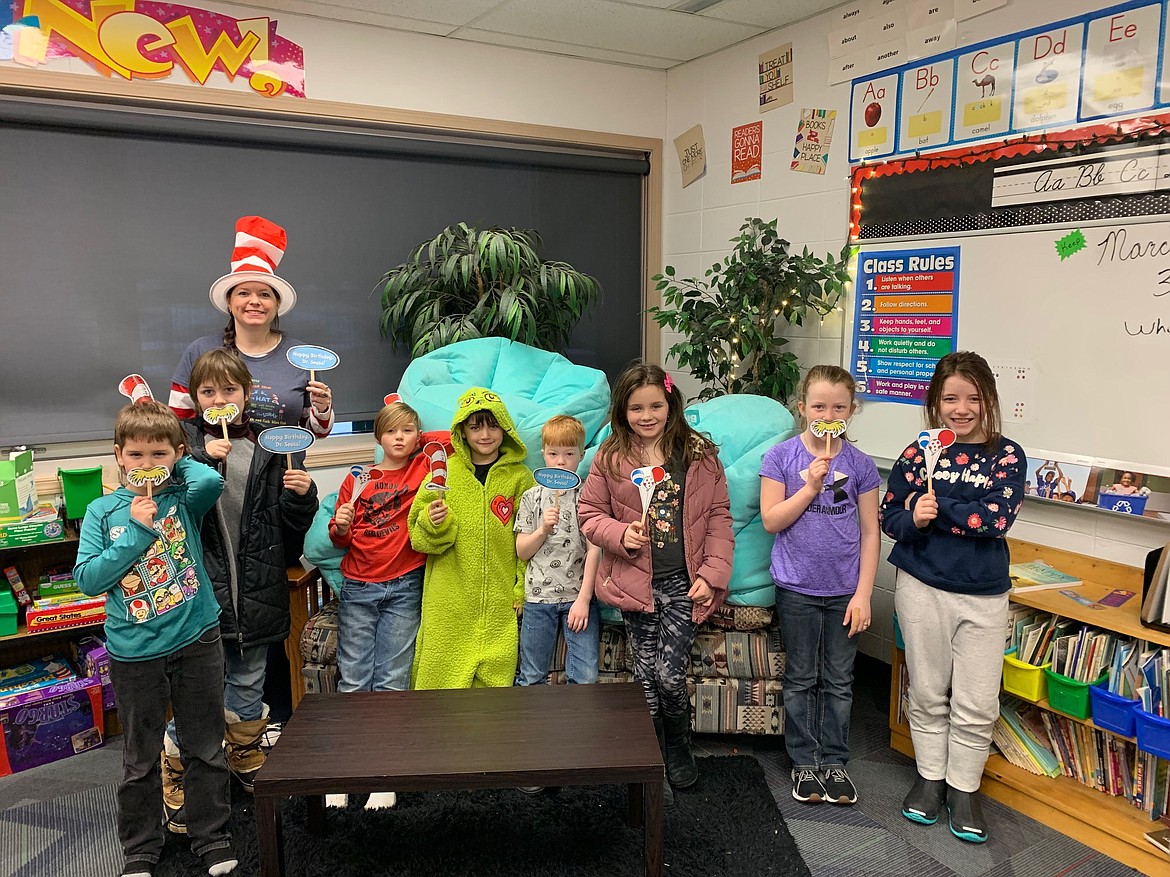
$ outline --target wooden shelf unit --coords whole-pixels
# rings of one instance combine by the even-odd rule
[[[1054,778],[1036,776],[1007,762],[1001,755],[992,754],[985,768],[981,791],[992,798],[1123,863],[1151,875],[1170,875],[1170,858],[1146,841],[1145,834],[1164,825],[1122,798],[1114,797],[1063,776]],[[1012,601],[1155,644],[1170,647],[1170,634],[1142,626],[1139,620],[1142,597],[1142,573],[1140,569],[1009,538],[1012,562],[1043,560],[1083,580],[1083,584],[1072,589],[1092,601],[1119,587],[1136,593],[1121,607],[1089,608],[1051,589],[1012,594]],[[892,663],[890,706],[890,747],[910,757],[914,756],[909,726],[898,720],[904,653],[895,647]],[[1074,719],[1042,702],[1037,705],[1056,714],[1094,727],[1090,721]]]

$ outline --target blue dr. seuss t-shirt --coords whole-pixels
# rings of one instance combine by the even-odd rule
[[[790,526],[776,535],[772,551],[770,573],[776,585],[795,592],[817,596],[839,596],[853,593],[857,588],[860,564],[860,527],[858,513],[858,496],[879,488],[881,483],[876,466],[870,458],[845,441],[838,455],[831,460],[822,491]],[[784,484],[786,499],[802,489],[807,480],[808,469],[816,457],[806,449],[799,435],[769,449],[761,465],[760,475]]]

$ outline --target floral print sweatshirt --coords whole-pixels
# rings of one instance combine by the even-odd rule
[[[927,490],[925,463],[922,449],[916,443],[906,448],[893,466],[880,511],[881,529],[896,542],[889,558],[891,563],[928,585],[949,592],[983,595],[1001,594],[1010,590],[1008,549],[1005,538],[1023,502],[1027,463],[1025,451],[1015,442],[1002,436],[995,452],[988,452],[983,444],[956,443],[942,451],[932,481],[939,508],[938,516],[923,529],[916,528],[911,514],[915,504]]]

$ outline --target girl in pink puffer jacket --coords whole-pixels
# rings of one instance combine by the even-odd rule
[[[657,365],[640,362],[629,366],[618,378],[611,398],[610,434],[600,446],[582,490],[577,512],[584,536],[604,551],[594,591],[599,600],[622,610],[636,679],[642,684],[666,763],[669,782],[664,789],[668,807],[673,800],[672,785],[683,789],[696,783],[697,771],[690,747],[691,710],[686,678],[696,629],[726,598],[731,573],[734,541],[726,476],[715,444],[692,428],[684,418],[684,399],[668,374]],[[639,488],[630,478],[638,469],[657,470],[658,475],[645,516]]]

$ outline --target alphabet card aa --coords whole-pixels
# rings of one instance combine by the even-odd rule
[[[878,158],[893,153],[895,144],[895,130],[898,102],[899,76],[895,73],[856,82],[853,87],[851,109],[851,123],[850,160],[854,161]]]

